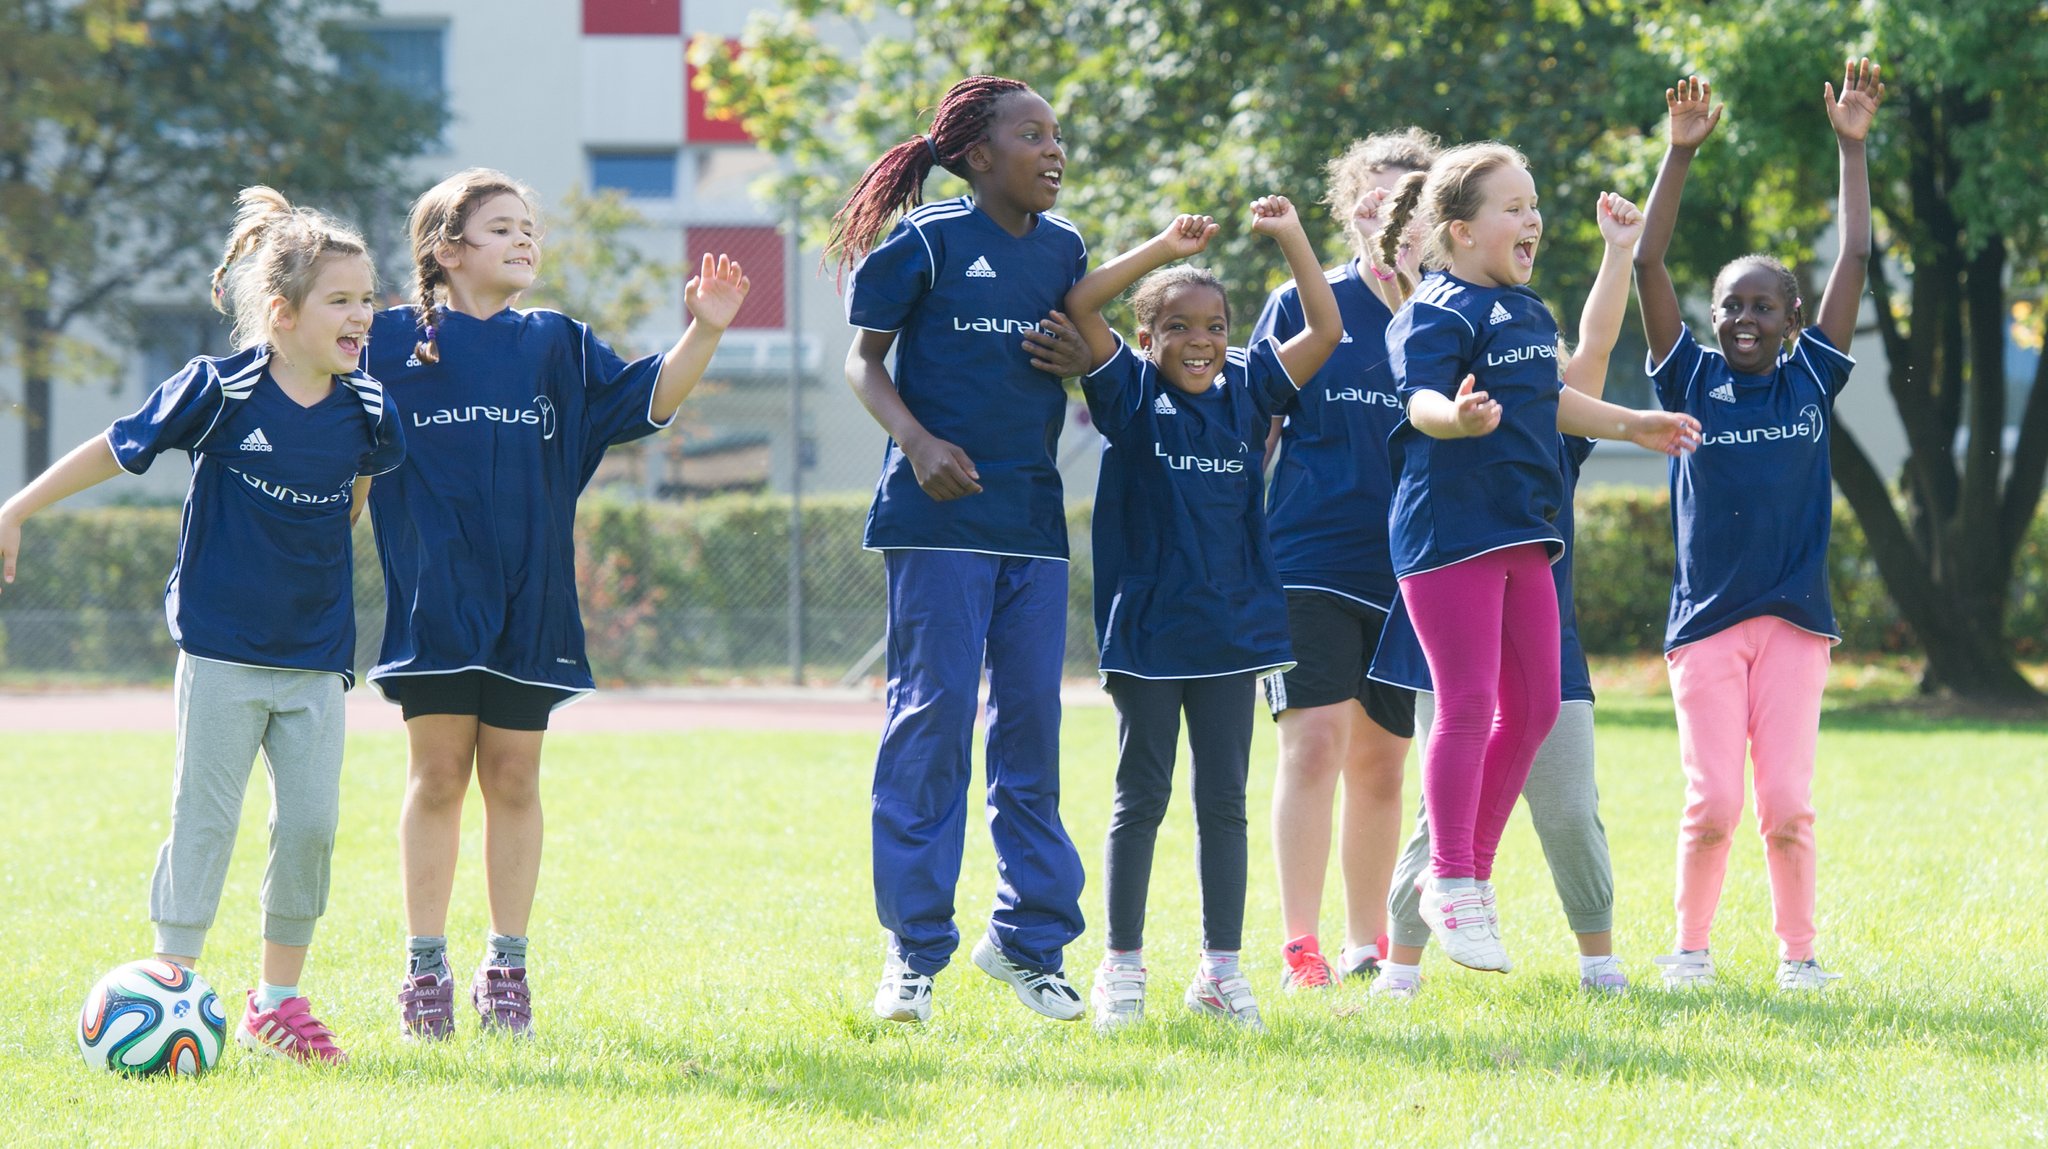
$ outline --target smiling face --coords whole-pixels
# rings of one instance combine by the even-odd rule
[[[357,371],[377,304],[374,273],[370,261],[362,255],[345,255],[324,260],[316,271],[311,289],[296,310],[283,297],[272,298],[271,341],[280,355],[288,362],[320,374],[345,375]]]
[[[1209,283],[1193,282],[1171,286],[1161,295],[1157,312],[1138,334],[1140,349],[1154,362],[1167,382],[1182,392],[1197,394],[1211,390],[1219,380],[1228,343],[1228,304],[1223,292]]]
[[[435,254],[452,284],[469,295],[515,295],[533,286],[540,260],[540,241],[534,212],[522,197],[508,192],[495,195],[478,205],[463,223],[461,245],[443,248]]]
[[[1517,286],[1529,283],[1543,226],[1532,175],[1522,166],[1502,164],[1480,177],[1478,211],[1469,219],[1452,221],[1448,227],[1452,247],[1451,270],[1458,277],[1483,286]]]
[[[977,197],[986,209],[1009,209],[1019,213],[1038,213],[1052,210],[1061,189],[1066,159],[1057,120],[1046,100],[1027,90],[1008,93],[999,100],[990,122],[988,138],[969,149],[967,157]]]
[[[1769,373],[1792,329],[1796,299],[1787,297],[1783,274],[1765,264],[1743,261],[1724,269],[1717,282],[1714,297],[1714,328],[1721,350],[1733,371],[1753,375]]]

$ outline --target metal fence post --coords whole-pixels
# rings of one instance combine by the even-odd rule
[[[804,682],[804,619],[802,486],[804,463],[802,387],[804,374],[802,290],[800,280],[802,232],[800,198],[793,196],[790,203],[788,242],[788,268],[785,276],[786,316],[789,328],[789,378],[788,382],[789,446],[788,644],[792,683],[800,687]]]

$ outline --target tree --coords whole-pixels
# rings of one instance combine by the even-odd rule
[[[141,288],[195,284],[224,233],[240,186],[271,183],[292,198],[334,209],[376,199],[398,181],[398,161],[417,153],[437,135],[445,112],[383,83],[373,69],[336,67],[337,58],[363,59],[368,44],[349,25],[375,14],[371,0],[13,0],[0,6],[0,326],[21,369],[26,473],[31,477],[49,465],[52,387],[66,358],[68,333],[81,319],[110,317]]]
[[[555,309],[583,321],[613,341],[614,348],[629,359],[646,352],[631,342],[633,334],[696,270],[648,257],[640,246],[627,241],[627,232],[646,226],[644,218],[617,190],[588,194],[576,189],[564,197],[561,207],[562,220],[548,225],[541,279],[525,298],[525,304]]]
[[[1722,262],[1747,250],[1771,250],[1811,274],[1814,248],[1834,215],[1835,153],[1818,92],[1852,50],[1879,57],[1893,86],[1872,151],[1875,207],[1888,266],[1872,276],[1893,394],[1912,439],[1904,515],[1854,436],[1834,428],[1835,477],[1863,525],[1884,580],[1928,655],[1927,683],[1979,698],[2038,698],[2014,667],[2003,625],[2018,544],[2037,509],[2048,464],[2048,377],[2035,380],[2013,451],[2000,442],[2008,395],[2001,356],[2012,296],[2035,293],[2044,275],[2043,138],[2048,138],[2048,11],[2035,0],[1987,0],[1966,10],[1937,0],[1755,0],[1735,11],[1701,0],[1623,6],[1608,0],[1514,0],[1475,6],[1435,0],[1310,0],[1286,7],[1234,0],[1139,6],[1110,0],[911,0],[896,7],[909,22],[905,37],[869,36],[852,57],[835,53],[817,27],[866,29],[864,0],[795,0],[784,14],[755,20],[736,58],[709,40],[691,48],[712,108],[738,115],[756,137],[796,161],[778,195],[801,195],[813,240],[864,164],[923,125],[920,115],[957,76],[986,69],[1031,81],[1061,112],[1075,177],[1061,199],[1099,252],[1117,251],[1154,232],[1167,212],[1196,209],[1234,218],[1237,205],[1270,188],[1307,202],[1321,194],[1321,163],[1356,135],[1414,122],[1454,141],[1501,137],[1530,155],[1549,225],[1536,285],[1569,323],[1598,254],[1590,202],[1603,187],[1645,196],[1657,161],[1662,89],[1688,70],[1710,75],[1730,106],[1730,120],[1697,165],[1670,262],[1680,286],[1704,289]],[[1243,228],[1231,228],[1210,251],[1244,317],[1282,272]],[[1334,226],[1322,215],[1317,248],[1331,261],[1343,250]]]
[[[1738,24],[1700,3],[1668,4],[1649,38],[1672,52],[1674,78],[1683,66],[1711,76],[1727,101],[1730,136],[1701,154],[1715,165],[1696,177],[1723,210],[1693,237],[1714,244],[1723,257],[1759,247],[1810,256],[1810,243],[1833,209],[1836,152],[1818,103],[1822,80],[1839,77],[1842,57],[1867,52],[1884,67],[1890,94],[1871,148],[1877,247],[1871,274],[1876,330],[1890,365],[1886,384],[1906,430],[1910,452],[1900,484],[1904,507],[1851,432],[1836,423],[1831,436],[1835,479],[1857,516],[1888,590],[1928,657],[1924,686],[1989,701],[2038,703],[2041,698],[2015,666],[2005,625],[2020,544],[2039,507],[2048,460],[2048,356],[2038,362],[2009,445],[2010,404],[2024,381],[2006,378],[2006,341],[2018,322],[2042,312],[2015,302],[2037,294],[2048,266],[2048,168],[2039,141],[2048,137],[2048,10],[2029,0],[1989,0],[1965,7],[1925,0],[1826,4],[1768,0],[1746,6]],[[1714,271],[1695,241],[1694,283],[1707,283]]]

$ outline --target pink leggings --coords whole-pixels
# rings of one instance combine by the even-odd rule
[[[1766,845],[1766,863],[1782,959],[1810,960],[1815,936],[1816,861],[1811,794],[1821,703],[1830,660],[1830,641],[1773,616],[1753,618],[1666,654],[1676,711],[1687,797],[1679,833],[1676,903],[1679,948],[1705,949],[1722,890],[1731,837],[1743,810],[1745,757],[1753,760],[1758,827]]]
[[[1560,650],[1558,602],[1545,545],[1536,542],[1503,549],[1400,580],[1402,594],[1436,687],[1436,710],[1423,764],[1423,789],[1433,831],[1431,866],[1437,877],[1489,880],[1496,850],[1538,750],[1556,721],[1560,703]]]

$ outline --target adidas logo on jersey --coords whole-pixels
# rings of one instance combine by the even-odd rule
[[[245,452],[254,452],[269,453],[273,451],[273,445],[267,440],[260,427],[253,430],[240,444],[240,449]]]
[[[1349,344],[1354,343],[1354,339],[1350,333],[1347,330],[1342,336],[1340,340],[1340,344]]]
[[[968,277],[995,278],[997,274],[990,265],[985,256],[978,256],[965,272]]]
[[[1496,301],[1489,315],[1489,325],[1496,325],[1509,322],[1512,316],[1500,301]]]
[[[423,366],[422,360],[420,359],[416,350],[406,359],[404,366],[410,368],[415,368]]]
[[[1732,403],[1736,401],[1736,396],[1731,382],[1724,382],[1709,391],[1709,396],[1716,400]]]
[[[1153,406],[1154,414],[1169,415],[1177,415],[1177,409],[1166,394],[1160,394],[1155,399]]]

